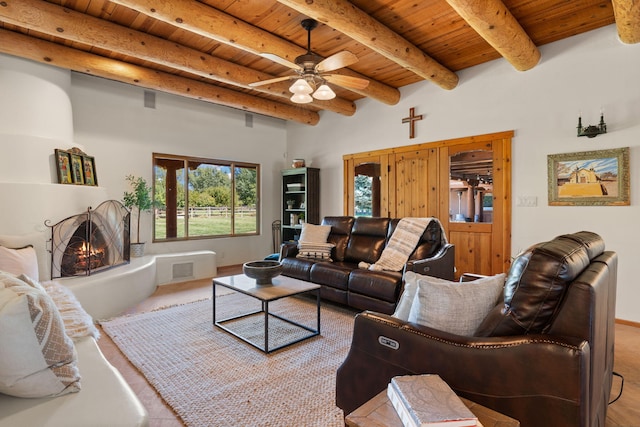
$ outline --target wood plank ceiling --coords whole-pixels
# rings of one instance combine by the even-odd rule
[[[350,116],[356,113],[355,100],[368,97],[389,105],[395,105],[400,98],[399,88],[425,79],[447,90],[454,90],[458,82],[457,71],[502,57],[513,65],[514,72],[527,71],[539,62],[539,46],[615,23],[622,43],[640,43],[640,2],[628,0],[436,0],[425,1],[404,0],[0,0],[0,52],[150,89],[202,100],[251,112],[312,125],[318,123],[320,109]],[[357,56],[357,62],[334,73],[370,80],[366,89],[346,89],[330,83],[338,97],[328,101],[315,100],[308,104],[295,104],[290,101],[290,80],[252,88],[249,83],[295,74],[292,70],[259,54],[270,53],[293,62],[297,56],[306,53],[307,33],[299,24],[306,18],[317,19],[320,23],[311,34],[311,50],[324,58],[346,49]]]

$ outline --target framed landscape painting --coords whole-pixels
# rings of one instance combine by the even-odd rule
[[[548,191],[549,205],[556,206],[576,205],[581,206],[621,206],[630,204],[629,147],[622,148],[548,155]]]

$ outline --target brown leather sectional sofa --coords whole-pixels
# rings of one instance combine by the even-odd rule
[[[336,402],[346,415],[386,388],[392,376],[431,373],[438,374],[461,396],[519,420],[522,427],[604,427],[613,379],[617,261],[617,253],[605,250],[604,241],[596,233],[578,232],[535,245],[515,259],[506,278],[503,300],[488,314],[472,336],[460,336],[370,311],[358,314],[355,320],[352,344],[348,356],[336,374]]]
[[[298,251],[295,243],[286,243],[281,246],[280,260],[284,268],[281,274],[322,285],[321,298],[363,310],[372,310],[388,314],[394,313],[402,288],[402,271],[372,271],[358,268],[359,262],[375,263],[380,257],[400,219],[341,216],[332,216],[323,218],[322,224],[331,226],[328,242],[335,244],[331,256],[333,262],[328,262],[296,257]],[[452,280],[454,275],[454,246],[443,242],[442,235],[443,231],[438,221],[432,221],[423,234],[416,248],[409,258],[405,268],[424,274]]]

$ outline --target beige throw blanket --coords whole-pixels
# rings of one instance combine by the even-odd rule
[[[388,243],[377,262],[373,264],[369,264],[365,262],[359,262],[359,268],[377,271],[385,270],[392,271],[398,271],[402,270],[408,259],[416,247],[427,226],[433,220],[438,221],[434,218],[419,218],[407,217],[400,220]]]

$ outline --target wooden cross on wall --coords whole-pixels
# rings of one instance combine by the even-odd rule
[[[408,117],[402,119],[402,123],[409,123],[410,125],[410,129],[409,138],[411,139],[415,138],[415,122],[423,119],[423,115],[420,115],[416,116],[415,113],[415,109],[416,108],[412,107],[410,109],[410,113]]]

